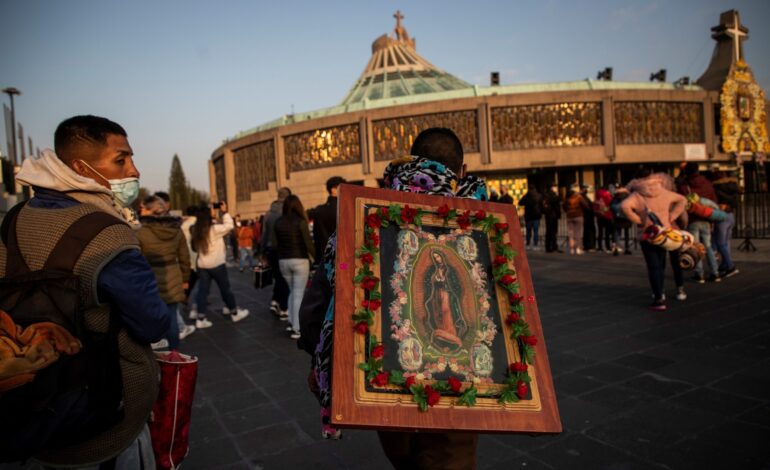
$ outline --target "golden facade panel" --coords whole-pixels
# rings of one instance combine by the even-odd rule
[[[498,151],[561,147],[602,145],[602,119],[601,102],[575,102],[571,103],[543,104],[491,108],[492,120],[493,150]]]
[[[479,151],[479,138],[477,114],[476,110],[469,110],[400,117],[396,118],[373,121],[372,125],[374,140],[374,157],[376,161],[389,161],[409,154],[414,140],[421,131],[433,127],[442,127],[452,129],[461,141],[465,153],[474,153]]]
[[[284,142],[285,155],[289,171],[299,171],[339,165],[361,163],[360,128],[358,124],[346,125],[322,129],[286,136]]]
[[[226,201],[227,192],[226,185],[225,165],[225,161],[224,157],[220,157],[213,163],[215,175],[216,193],[217,201]]]
[[[703,108],[700,102],[691,102],[634,101],[636,102],[618,102],[614,103],[615,123],[615,136],[619,145],[630,144],[665,144],[688,143],[700,143],[704,141],[703,117]]]
[[[248,201],[252,192],[268,190],[268,182],[276,182],[276,175],[274,143],[272,139],[237,149],[233,152],[235,169],[236,199],[240,201]]]

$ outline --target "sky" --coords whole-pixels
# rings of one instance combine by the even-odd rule
[[[191,185],[209,191],[207,160],[224,139],[293,111],[299,113],[338,105],[370,60],[372,41],[395,28],[394,12],[399,9],[404,16],[403,24],[416,42],[418,53],[438,67],[473,84],[488,86],[490,71],[500,71],[502,84],[558,82],[595,78],[598,71],[611,65],[616,81],[648,81],[650,73],[666,67],[669,82],[687,74],[694,81],[705,71],[714,47],[709,28],[718,24],[720,12],[736,8],[749,32],[743,54],[765,92],[770,93],[770,1],[766,0],[516,0],[433,1],[421,0],[313,1],[91,0],[1,0],[0,5],[0,87],[17,87],[24,94],[15,98],[17,119],[38,148],[52,147],[54,130],[60,121],[77,114],[96,114],[112,119],[126,128],[143,185],[152,190],[166,190],[172,155],[178,154]],[[0,124],[0,151],[6,155],[5,126]]]

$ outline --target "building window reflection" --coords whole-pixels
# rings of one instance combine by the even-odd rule
[[[470,110],[410,116],[373,121],[372,125],[374,145],[374,157],[376,161],[387,161],[408,155],[415,138],[423,130],[434,127],[451,128],[462,142],[464,153],[479,153],[477,113],[475,110]]]
[[[576,102],[568,103],[528,105],[492,108],[491,113],[492,118],[493,150],[497,151],[560,147],[602,145],[602,119],[601,104],[597,102]]]
[[[241,201],[248,201],[252,192],[267,191],[269,182],[276,182],[276,176],[274,144],[272,139],[233,150],[234,157],[236,192],[236,200]]]
[[[299,171],[323,167],[356,163],[361,163],[360,128],[358,124],[340,126],[315,130],[287,136],[284,139],[285,156],[289,171]]]
[[[658,144],[681,143],[699,143],[704,141],[703,120],[703,108],[701,103],[685,102],[618,102],[614,104],[616,140],[618,144]]]

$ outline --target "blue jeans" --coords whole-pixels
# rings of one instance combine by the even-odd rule
[[[539,231],[540,220],[526,220],[526,245],[529,246],[530,244],[531,237],[534,233],[534,242],[533,246],[537,247],[539,242]]]
[[[249,265],[250,269],[254,267],[254,261],[251,250],[250,248],[241,247],[239,249],[240,253],[239,260],[239,266],[241,270],[243,270],[245,261],[248,260]]]
[[[706,259],[713,275],[718,275],[718,268],[714,252],[712,248],[711,239],[711,229],[709,221],[691,221],[687,230],[694,235],[695,241],[703,244],[706,249]],[[703,263],[702,260],[695,265],[695,272],[703,278],[704,272]]]
[[[280,270],[288,285],[290,291],[288,300],[289,320],[294,330],[299,333],[300,329],[298,316],[300,307],[309,276],[310,263],[308,258],[294,258],[290,259],[281,259],[279,262]]]
[[[649,281],[656,300],[661,300],[664,292],[665,269],[666,261],[666,250],[660,247],[651,244],[647,242],[643,242],[640,244],[647,267]],[[679,251],[669,251],[669,255],[675,280],[676,288],[683,287],[684,283],[683,274],[679,264]]]
[[[735,222],[735,215],[729,211],[725,220],[721,221],[715,222],[713,233],[713,248],[721,254],[722,260],[718,270],[723,271],[734,268],[734,264],[732,261],[730,251],[730,241],[732,237],[732,232]]]
[[[168,314],[171,320],[169,329],[167,333],[166,338],[169,344],[169,350],[178,350],[180,340],[179,335],[179,327],[177,315],[177,303],[170,303],[172,304],[167,304]]]
[[[207,301],[212,278],[218,286],[223,300],[228,309],[232,311],[236,310],[236,302],[230,286],[226,265],[224,264],[211,269],[198,268],[199,279],[197,283],[199,287],[197,298],[198,318],[205,318],[208,304]]]

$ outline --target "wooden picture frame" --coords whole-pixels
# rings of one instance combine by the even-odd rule
[[[441,197],[348,185],[339,188],[331,419],[335,426],[393,430],[558,433],[562,430],[543,334],[515,206],[465,199]]]

